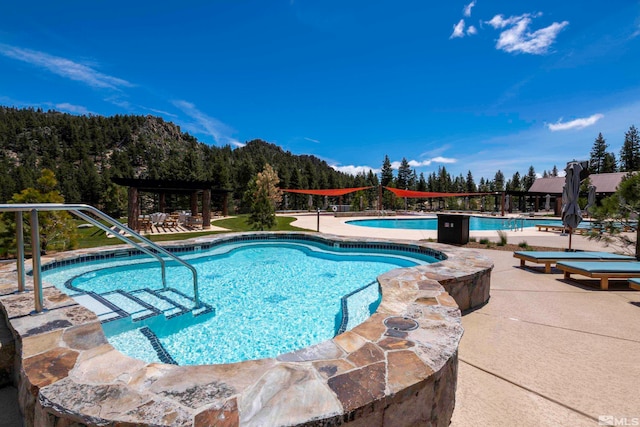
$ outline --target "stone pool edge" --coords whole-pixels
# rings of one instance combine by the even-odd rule
[[[349,238],[311,233],[238,233],[162,243],[166,246],[193,246],[204,242],[246,235],[311,236],[335,242],[396,243],[429,248],[446,254],[447,259],[435,264],[393,270],[378,277],[384,297],[378,311],[363,324],[328,341],[275,358],[224,365],[176,366],[144,362],[122,355],[107,343],[98,320],[94,314],[54,288],[45,288],[45,305],[50,311],[36,316],[27,315],[33,308],[33,294],[11,294],[16,288],[15,264],[0,268],[0,303],[16,339],[13,381],[19,390],[21,408],[27,425],[56,425],[63,420],[91,425],[248,425],[408,425],[412,423],[449,424],[455,401],[458,344],[462,334],[459,308],[466,310],[483,304],[488,300],[492,262],[474,251],[434,243],[368,238]],[[416,330],[404,332],[385,327],[383,320],[391,316],[409,317],[420,324]],[[122,250],[119,246],[69,252],[45,259],[43,263],[88,253]]]

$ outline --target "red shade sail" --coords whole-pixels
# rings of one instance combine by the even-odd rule
[[[399,188],[383,187],[386,189],[394,193],[397,197],[406,198],[430,198],[453,197],[476,196],[480,196],[485,195],[490,193],[454,193],[432,192],[425,192],[409,190],[397,189]]]
[[[368,187],[347,188],[337,189],[281,189],[285,192],[303,194],[323,196],[340,196],[354,192],[368,189],[373,188],[370,186]]]

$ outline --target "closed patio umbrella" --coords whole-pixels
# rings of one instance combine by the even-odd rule
[[[550,210],[550,198],[551,198],[550,194],[546,194],[548,195],[545,195],[545,210],[548,211]]]
[[[566,169],[565,184],[563,192],[563,200],[562,219],[563,223],[569,230],[569,249],[571,249],[571,238],[573,229],[577,228],[582,220],[581,210],[579,206],[578,201],[580,182],[580,174],[583,168],[580,162],[568,162]]]
[[[586,207],[585,205],[585,210],[588,214],[589,213],[589,209],[594,206],[595,206],[596,202],[596,188],[594,185],[590,185],[588,189],[588,199]]]

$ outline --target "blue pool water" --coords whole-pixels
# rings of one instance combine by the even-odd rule
[[[334,337],[340,320],[342,297],[362,288],[346,300],[349,316],[347,330],[367,319],[377,306],[380,297],[376,277],[391,269],[438,261],[433,258],[411,253],[374,252],[369,250],[335,251],[327,246],[295,242],[224,244],[222,246],[181,256],[198,270],[201,301],[214,308],[215,314],[198,318],[190,314],[167,321],[158,321],[158,317],[140,323],[149,327],[167,353],[180,365],[228,363],[275,356],[309,346]],[[141,289],[162,290],[160,267],[148,258],[138,257],[115,260],[108,263],[96,261],[51,269],[43,273],[44,280],[73,295],[90,292],[110,298],[123,296],[117,292],[133,293],[141,297]],[[137,323],[128,319],[103,323],[111,344],[123,353],[149,362],[162,360],[150,342],[141,332]],[[168,264],[167,275],[168,286],[185,296],[193,295],[191,273],[182,266]]]
[[[348,224],[365,227],[422,230],[437,230],[437,218],[433,217],[431,218],[391,219],[370,219],[347,221]],[[469,225],[470,230],[480,231],[507,230],[513,228],[513,222],[509,222],[503,218],[497,218],[470,216]],[[524,227],[533,227],[538,224],[562,226],[562,221],[558,220],[542,219],[517,219],[518,229],[522,221],[524,222]]]

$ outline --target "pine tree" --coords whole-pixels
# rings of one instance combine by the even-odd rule
[[[521,180],[519,172],[515,172],[511,179],[508,183],[506,187],[507,190],[517,191],[521,191]]]
[[[411,168],[407,160],[403,157],[400,165],[398,169],[398,172],[396,180],[396,188],[405,189],[409,189],[409,183],[411,175]]]
[[[493,185],[493,190],[496,191],[503,191],[505,188],[505,182],[504,175],[499,169],[494,176]]]
[[[427,183],[425,179],[424,174],[421,172],[419,176],[419,177],[417,185],[417,191],[419,191],[426,192],[428,187],[427,188]]]
[[[625,134],[625,139],[620,152],[620,171],[624,172],[640,170],[640,135],[633,124]]]
[[[533,184],[537,177],[533,166],[530,166],[527,174],[523,179],[523,187],[524,191],[529,191],[529,190]]]
[[[393,182],[393,170],[389,158],[386,154],[381,169],[380,185],[384,187],[389,187]],[[393,196],[391,192],[387,191],[383,191],[382,202],[383,208],[392,208],[393,202]]]
[[[608,146],[608,145],[600,132],[598,136],[595,140],[590,155],[589,171],[594,174],[598,174],[603,172],[603,167]]]
[[[440,189],[436,191],[444,192],[448,192],[451,190],[452,184],[451,178],[449,174],[444,166],[440,166],[438,170],[437,182]]]
[[[393,170],[389,158],[386,154],[381,169],[381,173],[380,184],[383,186],[389,186],[393,181]]]
[[[248,219],[249,224],[255,229],[260,230],[271,229],[276,223],[276,218],[275,214],[276,206],[282,201],[282,191],[277,187],[279,183],[279,179],[275,170],[267,163],[262,172],[258,173],[255,179],[252,183],[251,196],[252,203],[251,208],[251,213]]]
[[[617,171],[617,165],[616,161],[615,154],[611,152],[607,152],[605,155],[603,162],[601,173],[612,173]]]
[[[466,181],[466,189],[465,187],[466,192],[468,192],[472,193],[477,192],[477,187],[474,181],[472,173],[469,169],[468,171]]]
[[[40,248],[41,252],[46,253],[46,250],[54,248],[64,250],[74,248],[77,238],[74,225],[69,213],[64,211],[39,212]],[[35,188],[27,188],[16,194],[10,199],[10,203],[64,203],[64,199],[58,190],[58,183],[53,172],[48,169],[43,169],[37,181]],[[5,240],[2,245],[6,251],[8,246],[15,247],[15,242],[9,236],[15,236],[15,224],[12,217],[6,219],[5,231],[8,233],[4,236]],[[29,240],[30,231],[25,231],[25,237]]]

